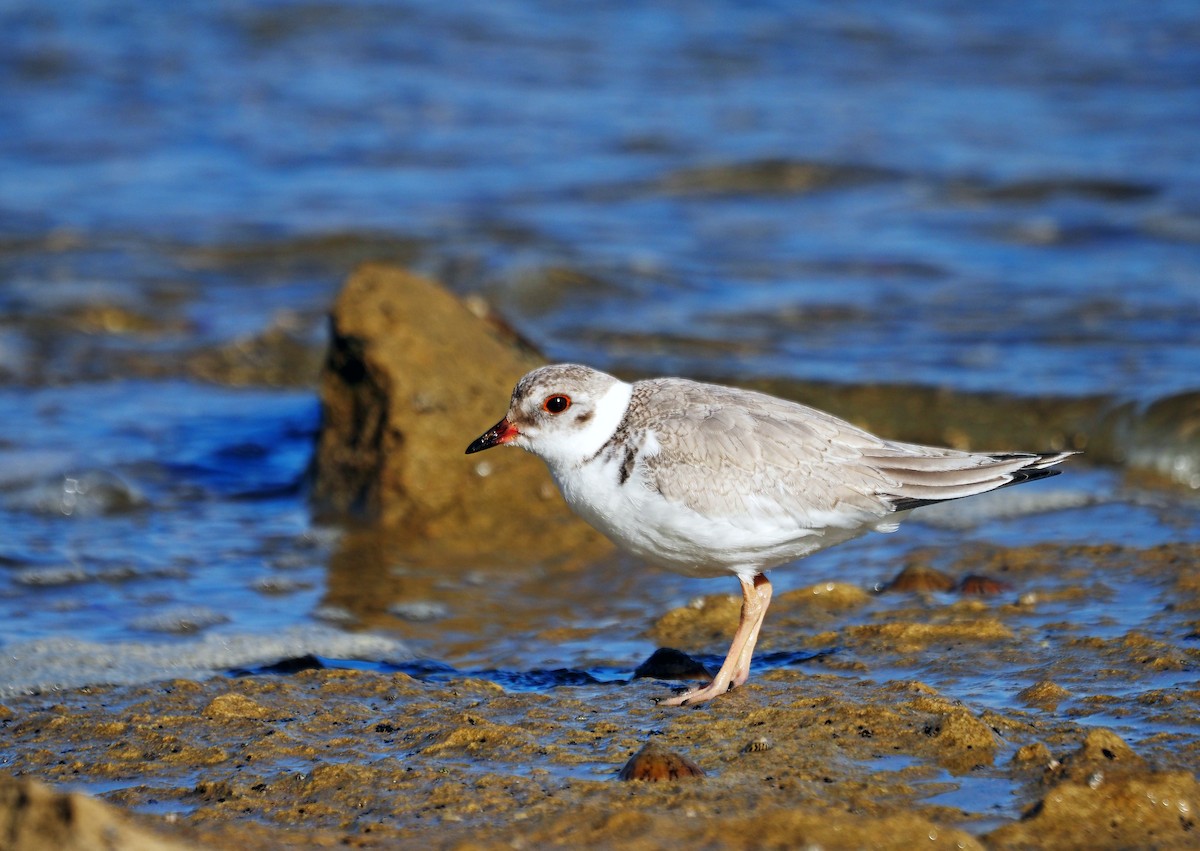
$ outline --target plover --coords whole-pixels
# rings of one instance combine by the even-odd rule
[[[689,705],[709,700],[747,681],[753,652],[772,593],[765,571],[872,531],[893,531],[912,509],[1054,475],[1050,468],[1074,453],[977,453],[885,440],[820,410],[752,391],[670,377],[629,383],[582,365],[566,364],[538,368],[517,381],[506,417],[469,445],[468,454],[504,444],[521,447],[543,458],[569,507],[621,547],[652,563],[693,576],[736,575],[743,595],[740,621],[726,659],[712,682],[661,702],[667,705]]]

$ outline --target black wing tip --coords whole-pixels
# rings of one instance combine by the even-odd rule
[[[1010,474],[1011,479],[1003,484],[984,492],[990,492],[1015,485],[1060,475],[1062,470],[1032,467],[1022,469]],[[929,505],[965,498],[965,495],[946,499],[935,499],[901,498],[895,499],[891,503],[895,512],[905,511]],[[1040,457],[1045,458],[1054,457],[1059,453],[1052,453]]]

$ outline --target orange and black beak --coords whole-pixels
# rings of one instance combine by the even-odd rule
[[[506,417],[470,444],[466,450],[467,455],[509,442],[515,438],[519,433],[515,426],[510,423]]]

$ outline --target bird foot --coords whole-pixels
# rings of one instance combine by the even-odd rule
[[[732,690],[733,686],[730,682],[722,683],[715,681],[706,686],[690,689],[671,698],[655,698],[656,704],[664,706],[685,706],[696,705],[710,700]]]

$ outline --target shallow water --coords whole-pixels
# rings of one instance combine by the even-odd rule
[[[303,483],[319,414],[314,390],[330,301],[355,262],[383,256],[437,275],[460,293],[482,293],[550,356],[635,372],[941,387],[949,393],[994,392],[992,420],[1051,399],[1104,397],[1106,449],[1068,464],[1064,477],[916,519],[896,535],[863,539],[776,575],[780,592],[833,576],[868,589],[883,585],[918,548],[1110,543],[1136,547],[1200,541],[1200,439],[1195,427],[1200,378],[1200,16],[1192,3],[1007,4],[1002,8],[855,6],[567,7],[532,2],[453,5],[65,3],[6,3],[0,16],[0,562],[0,644],[25,667],[5,684],[15,691],[79,684],[87,653],[67,675],[25,652],[54,640],[151,649],[117,681],[154,677],[170,659],[214,641],[211,671],[270,664],[253,637],[310,630],[317,638],[276,653],[484,675],[516,690],[626,677],[655,646],[644,632],[663,611],[733,585],[646,572],[623,556],[568,576],[501,576],[493,564],[451,574],[434,565],[385,564],[356,602],[331,581],[340,532],[312,525]],[[1195,624],[1149,572],[1132,571],[1121,581],[1029,614],[1030,636],[1061,620],[1104,639],[1142,630],[1185,645]],[[924,679],[977,706],[1006,705],[1039,662],[992,659],[982,676],[967,657],[875,671]],[[1104,667],[1110,691],[1190,688],[1196,662],[1141,680],[1097,656],[1093,668],[1063,673],[1082,682]],[[790,666],[813,651],[776,632],[762,667]],[[1108,721],[1142,738],[1157,730],[1150,712]],[[1064,706],[1092,724],[1108,719],[1096,706]],[[322,629],[373,639],[341,644]],[[900,605],[881,594],[871,612]]]

